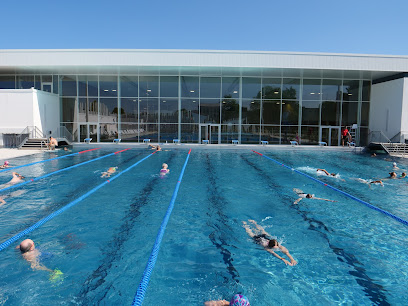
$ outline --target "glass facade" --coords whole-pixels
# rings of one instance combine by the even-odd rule
[[[331,144],[338,145],[341,127],[358,124],[357,137],[363,145],[368,127],[369,119],[371,80],[351,79],[245,77],[238,76],[156,75],[80,75],[0,75],[0,89],[10,88],[15,89],[37,88],[59,94],[61,106],[61,124],[67,127],[79,142],[89,136],[96,141],[111,141],[115,138],[121,138],[123,142],[141,142],[148,137],[153,142],[172,142],[174,138],[186,143],[197,143],[206,138],[212,143],[230,143],[234,140],[238,140],[242,143],[257,144],[264,139],[272,144],[288,144],[291,140],[300,139],[302,144],[316,144],[327,137],[331,138]]]

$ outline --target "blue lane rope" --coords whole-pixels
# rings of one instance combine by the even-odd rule
[[[0,193],[4,191],[22,186],[27,184],[50,176],[71,169],[90,163],[107,157],[120,153],[124,151],[131,150],[129,149],[131,148],[127,149],[108,154],[100,157],[83,162],[78,164],[61,169],[47,174],[33,179],[31,179],[21,183],[11,185],[5,188],[1,189],[0,188]]]
[[[23,165],[13,167],[11,166],[8,168],[1,170],[0,169],[0,173],[3,172],[13,170],[20,168],[29,166],[54,160],[59,159],[65,158],[67,157],[76,155],[91,151],[97,150],[101,148],[94,148],[96,149],[91,149],[74,153],[69,154],[62,156],[44,160],[31,163]]]
[[[270,160],[281,166],[285,167],[295,172],[311,179],[316,182],[321,184],[334,190],[354,200],[363,204],[372,209],[380,212],[394,219],[403,224],[408,226],[408,221],[405,220],[389,212],[375,206],[352,195],[334,187],[315,178],[309,175],[290,167],[282,163],[262,154],[253,150],[252,149],[253,152]]]
[[[111,182],[117,178],[142,162],[153,155],[156,151],[140,160],[128,168],[124,170],[115,176],[104,182],[70,203],[58,210],[52,213],[43,219],[42,219],[33,225],[7,240],[0,245],[0,251],[5,249],[17,240],[36,229],[48,221],[52,219],[68,209],[84,199],[107,184]]]
[[[182,179],[183,175],[189,159],[191,151],[190,149],[178,180],[165,216],[160,227],[157,237],[147,264],[143,274],[142,279],[138,287],[136,294],[132,303],[132,306],[137,305],[142,305],[143,300],[146,292],[152,271],[155,265],[163,236],[173,208]]]

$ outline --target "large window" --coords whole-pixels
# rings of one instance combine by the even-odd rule
[[[45,84],[49,90],[60,95],[61,123],[75,130],[79,139],[92,133],[95,140],[109,141],[114,137],[120,136],[123,141],[141,141],[145,138],[149,138],[153,141],[170,141],[181,136],[181,142],[199,142],[200,124],[220,124],[219,132],[223,143],[229,143],[233,139],[241,139],[241,143],[257,143],[261,140],[266,140],[270,143],[285,143],[297,137],[302,139],[302,144],[316,144],[319,140],[321,128],[335,127],[338,131],[341,126],[350,126],[357,123],[360,129],[356,135],[361,135],[361,128],[369,127],[369,119],[371,81],[362,79],[322,78],[301,78],[289,73],[284,77],[262,77],[246,70],[243,77],[238,74],[218,75],[199,75],[198,70],[189,75],[54,75],[50,74],[38,75],[0,75],[0,89],[14,89],[39,88]]]
[[[220,122],[220,100],[218,99],[201,99],[200,102],[200,123],[210,123],[219,124]]]
[[[200,80],[200,97],[205,98],[220,98],[221,92],[221,78],[217,77],[202,77]]]

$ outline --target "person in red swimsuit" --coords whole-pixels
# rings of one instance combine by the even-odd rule
[[[342,131],[342,146],[344,146],[344,142],[345,140],[350,142],[351,140],[351,135],[347,128],[345,127]]]

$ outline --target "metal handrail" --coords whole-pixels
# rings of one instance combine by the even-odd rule
[[[66,138],[69,142],[73,142],[74,141],[74,137],[73,136],[65,126],[60,126],[51,134],[58,138]]]
[[[46,138],[45,134],[36,126],[27,126],[20,134],[16,136],[16,147],[20,149],[27,139],[32,138]]]
[[[385,143],[383,142],[391,143],[391,140],[381,131],[370,131],[370,133],[368,135],[369,142],[374,142]],[[383,138],[387,141],[381,141],[384,139],[381,138]],[[377,138],[378,136],[378,140],[376,140]]]

